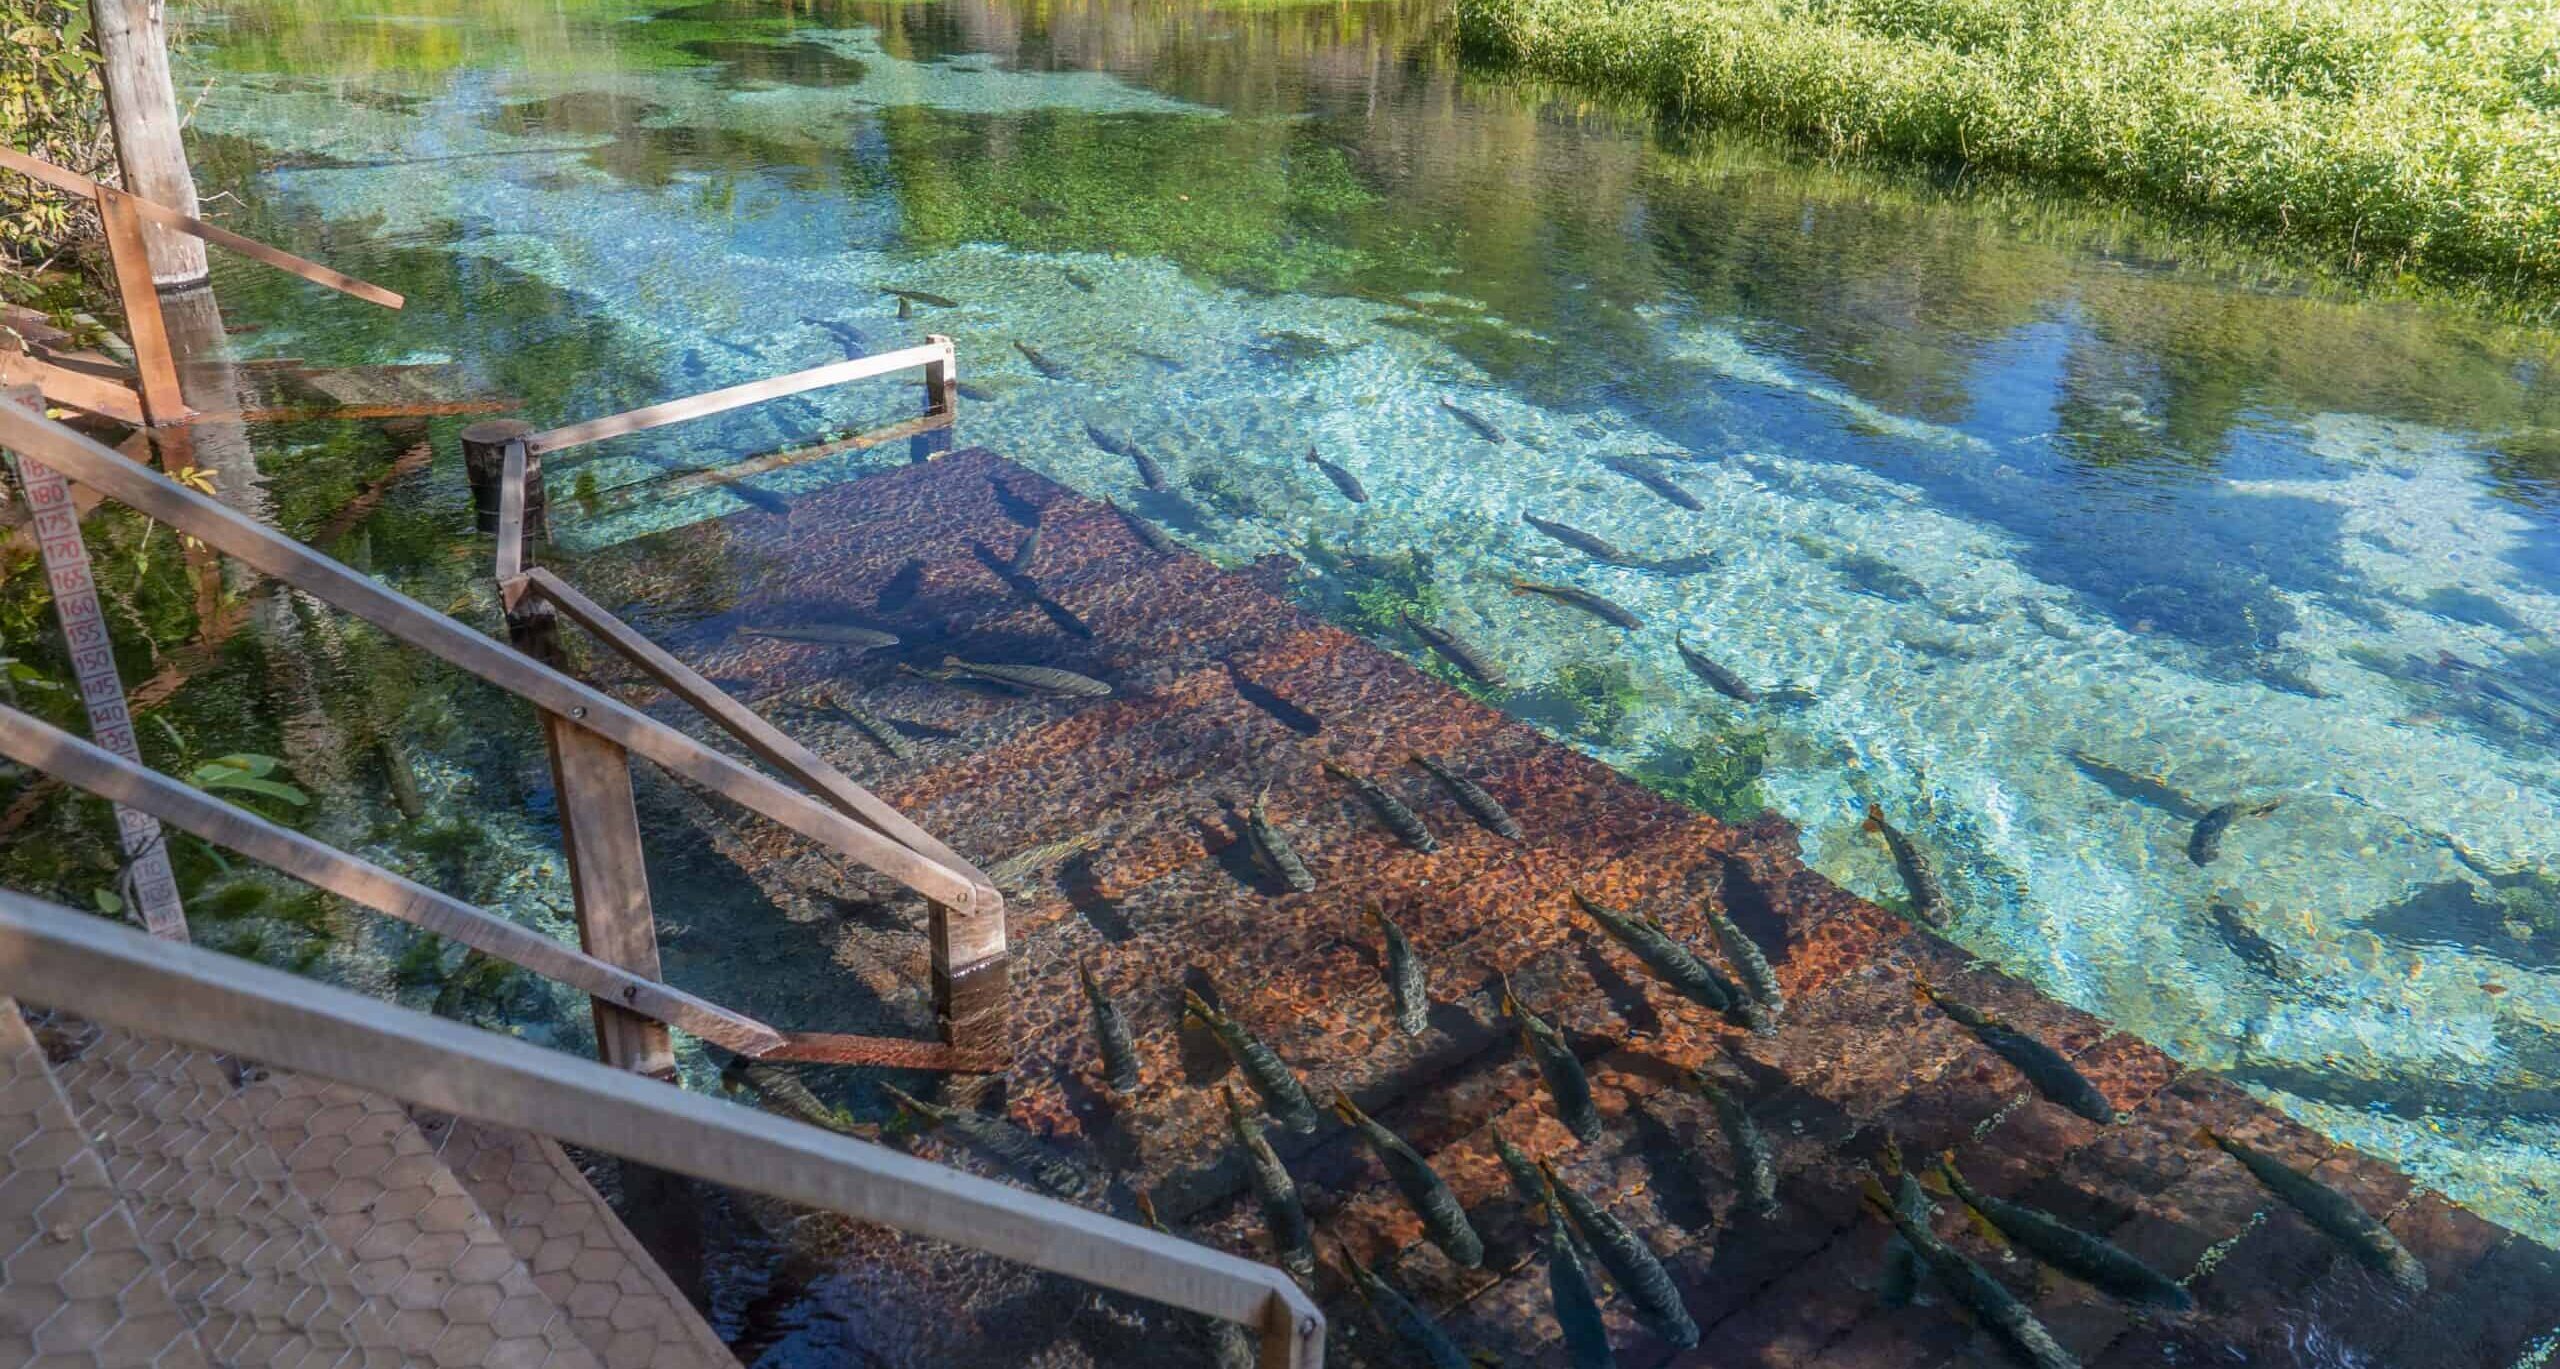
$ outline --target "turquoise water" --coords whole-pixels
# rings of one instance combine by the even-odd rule
[[[1707,753],[1764,765],[1756,793],[1801,825],[1808,862],[1869,896],[1904,893],[1863,815],[1871,803],[1936,856],[1963,945],[2195,1063],[2227,1069],[2289,1111],[2548,1241],[2560,1237],[2560,891],[2530,872],[2560,864],[2560,416],[2554,338],[2412,306],[2360,305],[2288,291],[2247,265],[2185,257],[2135,225],[2022,202],[1950,203],[1926,186],[1801,165],[1749,144],[1664,145],[1641,124],[1466,76],[1428,3],[1198,7],[986,3],[507,7],[413,0],[401,7],[252,4],[193,14],[179,76],[215,208],[236,225],[412,294],[411,310],[379,316],[229,267],[219,284],[246,351],[321,361],[454,361],[549,425],[947,333],[969,387],[957,436],[1143,511],[1221,561],[1296,556],[1309,603],[1414,654],[1373,560],[1421,553],[1422,604],[1508,671],[1505,705],[1620,766],[1660,777]],[[554,479],[563,544],[589,550],[907,460],[904,445],[805,464],[731,492],[660,498],[646,481],[905,415],[914,393],[874,384],[608,446]],[[1641,616],[1633,632],[1510,591],[1512,578],[1570,582]],[[2211,864],[2188,855],[2195,815],[2225,801],[2277,807],[2234,823]],[[1154,495],[1087,428],[1127,435],[1171,471],[1174,495]],[[1754,705],[1712,692],[1681,661],[1682,637],[1761,689]],[[1526,513],[1594,533],[1647,565],[1606,565],[1523,524]],[[1683,509],[1603,463],[1646,454],[1701,506]],[[490,896],[563,903],[556,869],[526,868]],[[1371,498],[1355,505],[1302,457],[1310,447],[1357,474]],[[948,297],[902,321],[885,286]],[[384,568],[417,584],[435,556],[412,546]],[[1504,434],[1497,445],[1443,407],[1445,397]],[[462,785],[463,767],[428,757],[430,783]]]

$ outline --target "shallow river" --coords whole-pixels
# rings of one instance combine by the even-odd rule
[[[1297,557],[1308,603],[1419,657],[1399,613],[1433,615],[1505,668],[1504,705],[1613,762],[1714,806],[1774,805],[1801,825],[1808,861],[1866,895],[1903,895],[1867,806],[1934,853],[1965,946],[2193,1062],[2226,1069],[2330,1134],[2390,1157],[2488,1215],[2560,1241],[2560,879],[2560,676],[2560,339],[2428,308],[2343,303],[2272,288],[2243,264],[2181,256],[2139,225],[2018,201],[1952,203],[1925,185],[1803,164],[1744,143],[1666,144],[1635,121],[1463,72],[1434,4],[936,3],[651,7],[633,0],[373,0],[192,11],[178,81],[217,213],[415,298],[394,317],[226,265],[223,300],[247,354],[354,362],[453,361],[548,425],[948,333],[968,387],[957,436],[1150,515],[1219,560]],[[552,475],[565,545],[592,549],[908,459],[903,445],[796,466],[732,494],[663,498],[630,483],[901,417],[913,393],[872,384],[611,446]],[[411,586],[452,583],[463,538],[444,489],[435,521],[383,513],[368,563]],[[291,427],[262,436],[275,489],[328,468],[329,438]],[[1642,619],[1629,631],[1510,589],[1523,578],[1604,594]],[[430,753],[427,780],[502,825],[519,805],[475,791]],[[1683,640],[1756,688],[1758,703],[1726,698],[1683,663]],[[1173,489],[1155,494],[1093,432],[1159,460]],[[1524,523],[1529,514],[1614,544],[1614,564]],[[2192,838],[2201,813],[2242,805],[2209,862]],[[1366,487],[1356,504],[1305,457],[1311,448]],[[934,296],[902,319],[890,287]]]

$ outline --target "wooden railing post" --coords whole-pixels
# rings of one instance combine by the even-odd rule
[[[142,218],[129,197],[111,188],[98,187],[95,200],[108,245],[111,266],[126,317],[128,340],[133,348],[146,421],[153,426],[175,422],[188,414],[155,282]]]
[[[474,423],[461,430],[460,439],[467,483],[472,494],[477,530],[485,535],[498,532],[501,482],[506,448],[510,442],[524,439],[534,431],[529,424],[513,419],[491,419]],[[532,510],[533,491],[538,485],[532,473],[538,470],[539,455],[528,450],[527,525],[547,527],[547,521],[538,522]]]
[[[942,335],[927,335],[927,345],[941,349],[941,357],[925,362],[926,412],[931,415],[946,416],[956,415],[957,401],[956,348],[952,338]]]
[[[930,904],[929,926],[931,989],[938,1026],[945,1042],[961,1053],[997,1063],[982,1067],[999,1068],[1010,1058],[1009,961],[1001,912],[993,917],[993,953],[986,951],[989,919],[935,901]]]
[[[554,714],[544,713],[543,720],[559,801],[559,813],[582,947],[594,957],[653,980],[663,978],[627,752],[614,743]],[[599,998],[592,1006],[599,1060],[617,1068],[672,1081],[677,1071],[666,1026]]]

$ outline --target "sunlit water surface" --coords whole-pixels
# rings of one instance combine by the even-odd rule
[[[1809,862],[1870,896],[1902,892],[1862,813],[1871,802],[1938,855],[1967,947],[2193,1062],[2230,1070],[2286,1109],[2549,1241],[2560,1231],[2560,911],[2530,880],[2560,830],[2560,421],[2551,338],[2424,311],[2311,301],[2147,253],[2131,230],[2025,205],[1955,207],[1915,187],[1800,166],[1751,146],[1661,147],[1633,124],[1461,75],[1432,5],[820,4],[812,8],[394,1],[255,5],[192,16],[180,78],[218,213],[415,297],[384,317],[226,266],[225,301],[249,353],[359,362],[452,360],[551,424],[949,333],[970,388],[958,437],[1152,514],[1217,559],[1424,552],[1442,619],[1508,667],[1514,710],[1630,770],[1674,772],[1703,740],[1766,754],[1765,797],[1800,825]],[[740,506],[724,492],[670,499],[616,487],[897,417],[913,399],[875,385],[626,442],[553,477],[565,545],[593,549]],[[1508,591],[1513,577],[1571,582],[1641,614],[1633,633]],[[2201,867],[2186,852],[2195,809],[2281,800]],[[907,459],[904,446],[800,466],[754,484],[761,501]],[[1522,524],[1524,512],[1575,525],[1669,569],[1603,566]],[[1311,604],[1415,651],[1345,580],[1309,573]],[[1706,689],[1674,651],[1680,633],[1772,696],[1743,706]],[[1170,468],[1180,497],[1148,496],[1087,424],[1128,435]],[[483,893],[558,917],[558,870],[532,864]],[[1601,463],[1650,453],[1703,507],[1683,510]],[[429,781],[503,830],[523,816],[426,757]],[[1302,457],[1310,446],[1359,475],[1372,498],[1355,506]],[[381,546],[382,570],[415,582],[431,555]],[[950,298],[901,321],[886,286]],[[1502,432],[1496,446],[1440,407],[1447,396]],[[292,483],[289,439],[266,473]]]

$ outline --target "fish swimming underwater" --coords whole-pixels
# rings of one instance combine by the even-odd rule
[[[868,650],[897,646],[901,640],[892,633],[843,624],[807,624],[746,625],[736,629],[739,636]]]
[[[1220,1086],[1231,1136],[1244,1156],[1247,1174],[1263,1213],[1267,1230],[1281,1266],[1304,1281],[1313,1278],[1315,1262],[1311,1225],[1294,1181],[1253,1118],[1249,1116],[1231,1084]]]
[[[956,300],[940,295],[919,290],[891,287],[882,287],[880,292],[899,299],[938,308],[955,308],[959,305]]]
[[[2387,1228],[2350,1197],[2281,1160],[2207,1128],[2198,1138],[2225,1151],[2318,1229],[2347,1249],[2358,1261],[2413,1293],[2424,1293],[2429,1281],[2425,1268]]]
[[[1439,399],[1440,406],[1479,437],[1491,443],[1500,444],[1507,440],[1504,434],[1489,421],[1444,396]]]
[[[1482,1369],[1473,1358],[1459,1348],[1437,1321],[1385,1282],[1345,1247],[1340,1252],[1360,1297],[1384,1325],[1413,1349],[1426,1369]]]
[[[1509,584],[1514,595],[1533,595],[1547,598],[1587,613],[1621,629],[1632,631],[1642,628],[1643,620],[1633,612],[1596,593],[1567,585],[1513,579]]]
[[[1267,785],[1243,814],[1244,833],[1257,862],[1294,893],[1311,893],[1317,888],[1317,881],[1282,831],[1267,815]]]
[[[1478,683],[1497,689],[1507,687],[1507,678],[1500,667],[1452,632],[1416,618],[1408,611],[1401,615],[1405,625],[1436,652]]]
[[[1947,926],[1946,897],[1927,852],[1887,820],[1880,806],[1870,803],[1867,808],[1863,827],[1883,839],[1907,891],[1911,913],[1918,920],[1934,928]]]
[[[1737,1191],[1744,1211],[1763,1219],[1779,1213],[1775,1153],[1744,1103],[1704,1069],[1692,1069],[1687,1076],[1691,1088],[1706,1099],[1717,1116],[1731,1153]]]
[[[1629,554],[1601,537],[1568,524],[1523,512],[1522,521],[1550,538],[1605,563],[1617,565],[1630,564],[1633,559]]]
[[[1265,1110],[1293,1133],[1313,1132],[1319,1119],[1314,1106],[1296,1075],[1271,1049],[1240,1024],[1208,1004],[1197,992],[1184,990],[1185,1013],[1208,1027],[1261,1099]]]
[[[1121,507],[1115,501],[1105,500],[1106,507],[1116,514],[1137,538],[1151,550],[1165,556],[1177,556],[1183,553],[1182,546],[1156,524]]]
[[[1546,1239],[1551,1306],[1566,1350],[1569,1369],[1615,1369],[1617,1362],[1611,1347],[1594,1283],[1576,1248],[1568,1219],[1559,1201],[1551,1192],[1547,1197],[1549,1224]]]
[[[2069,1060],[2037,1038],[2015,1029],[1993,1015],[1939,994],[1926,980],[1914,980],[1914,999],[1932,1004],[1972,1032],[1986,1046],[2003,1057],[2049,1100],[2103,1127],[2116,1122],[2116,1108]]]
[[[1420,1219],[1427,1237],[1454,1261],[1467,1268],[1480,1267],[1484,1257],[1484,1246],[1452,1191],[1425,1158],[1408,1143],[1357,1107],[1345,1093],[1337,1092],[1332,1107],[1337,1116],[1355,1128],[1377,1156],[1409,1206]]]
[[[2193,1306],[2193,1298],[2184,1287],[2112,1243],[2075,1229],[2048,1212],[1979,1193],[1961,1176],[1950,1154],[1941,1158],[1939,1172],[1952,1194],[2013,1243],[2046,1264],[2120,1299],[2182,1311]]]
[[[1052,360],[1036,349],[1018,340],[1011,344],[1043,377],[1054,380],[1073,380],[1075,375],[1069,368]]]
[[[905,1111],[926,1124],[950,1131],[972,1148],[1054,1196],[1081,1201],[1098,1196],[1103,1187],[1098,1177],[1050,1152],[1040,1140],[1010,1120],[962,1108],[948,1108],[922,1101],[884,1082],[879,1086]]]
[[[1601,464],[1612,471],[1634,480],[1668,501],[1684,509],[1695,511],[1703,510],[1704,505],[1693,493],[1681,486],[1661,467],[1640,457],[1625,455],[1613,455],[1603,458]]]
[[[1121,1011],[1093,974],[1089,963],[1080,961],[1078,965],[1079,981],[1093,1016],[1096,1037],[1104,1069],[1105,1082],[1117,1093],[1134,1094],[1141,1085],[1141,1072],[1130,1030]]]
[[[1517,1020],[1524,1050],[1530,1055],[1546,1084],[1560,1121],[1577,1140],[1587,1143],[1598,1139],[1603,1126],[1585,1069],[1560,1031],[1519,1002],[1505,981],[1500,1002],[1501,1012]]]
[[[1420,817],[1381,784],[1327,759],[1321,762],[1324,769],[1353,788],[1397,839],[1417,853],[1430,854],[1438,849],[1438,843]]]
[[[1738,702],[1748,704],[1759,703],[1762,697],[1759,691],[1734,672],[1687,643],[1684,634],[1675,632],[1675,648],[1683,661],[1693,673],[1719,692]]]
[[[1944,1243],[1925,1225],[1888,1200],[1880,1186],[1870,1179],[1864,1187],[1868,1209],[1889,1223],[1939,1285],[1994,1332],[2033,1369],[2080,1369],[2079,1361],[2065,1350],[2029,1309],[1998,1282],[1967,1257]]]
[[[896,760],[911,762],[917,757],[917,750],[911,741],[888,722],[846,702],[839,690],[831,689],[822,697],[826,706],[849,722],[867,738]]]
[[[2218,858],[2223,837],[2231,825],[2240,818],[2263,816],[2274,811],[2281,803],[2280,799],[2251,805],[2229,802],[2218,805],[2205,812],[2194,824],[2186,850],[2191,862],[2200,867],[2208,865]]]
[[[1624,1222],[1595,1201],[1561,1181],[1551,1164],[1541,1164],[1541,1172],[1550,1190],[1594,1254],[1636,1308],[1640,1317],[1655,1333],[1677,1348],[1696,1346],[1701,1334],[1673,1280],[1653,1250]]]
[[[1317,467],[1345,497],[1355,503],[1368,503],[1369,494],[1357,476],[1345,468],[1321,456],[1315,448],[1310,447],[1306,455],[1307,461]]]
[[[1460,807],[1487,829],[1504,838],[1526,844],[1525,832],[1503,805],[1480,786],[1448,766],[1416,753],[1409,758],[1430,773],[1446,787]]]
[[[1105,697],[1112,693],[1111,687],[1103,682],[1063,669],[1040,666],[969,662],[954,656],[945,656],[942,670],[948,674],[970,677],[1030,692],[1083,697]]]
[[[1366,913],[1380,927],[1384,943],[1384,961],[1388,983],[1398,1025],[1407,1035],[1420,1035],[1427,1029],[1430,1004],[1424,968],[1400,926],[1375,904],[1366,905]]]

